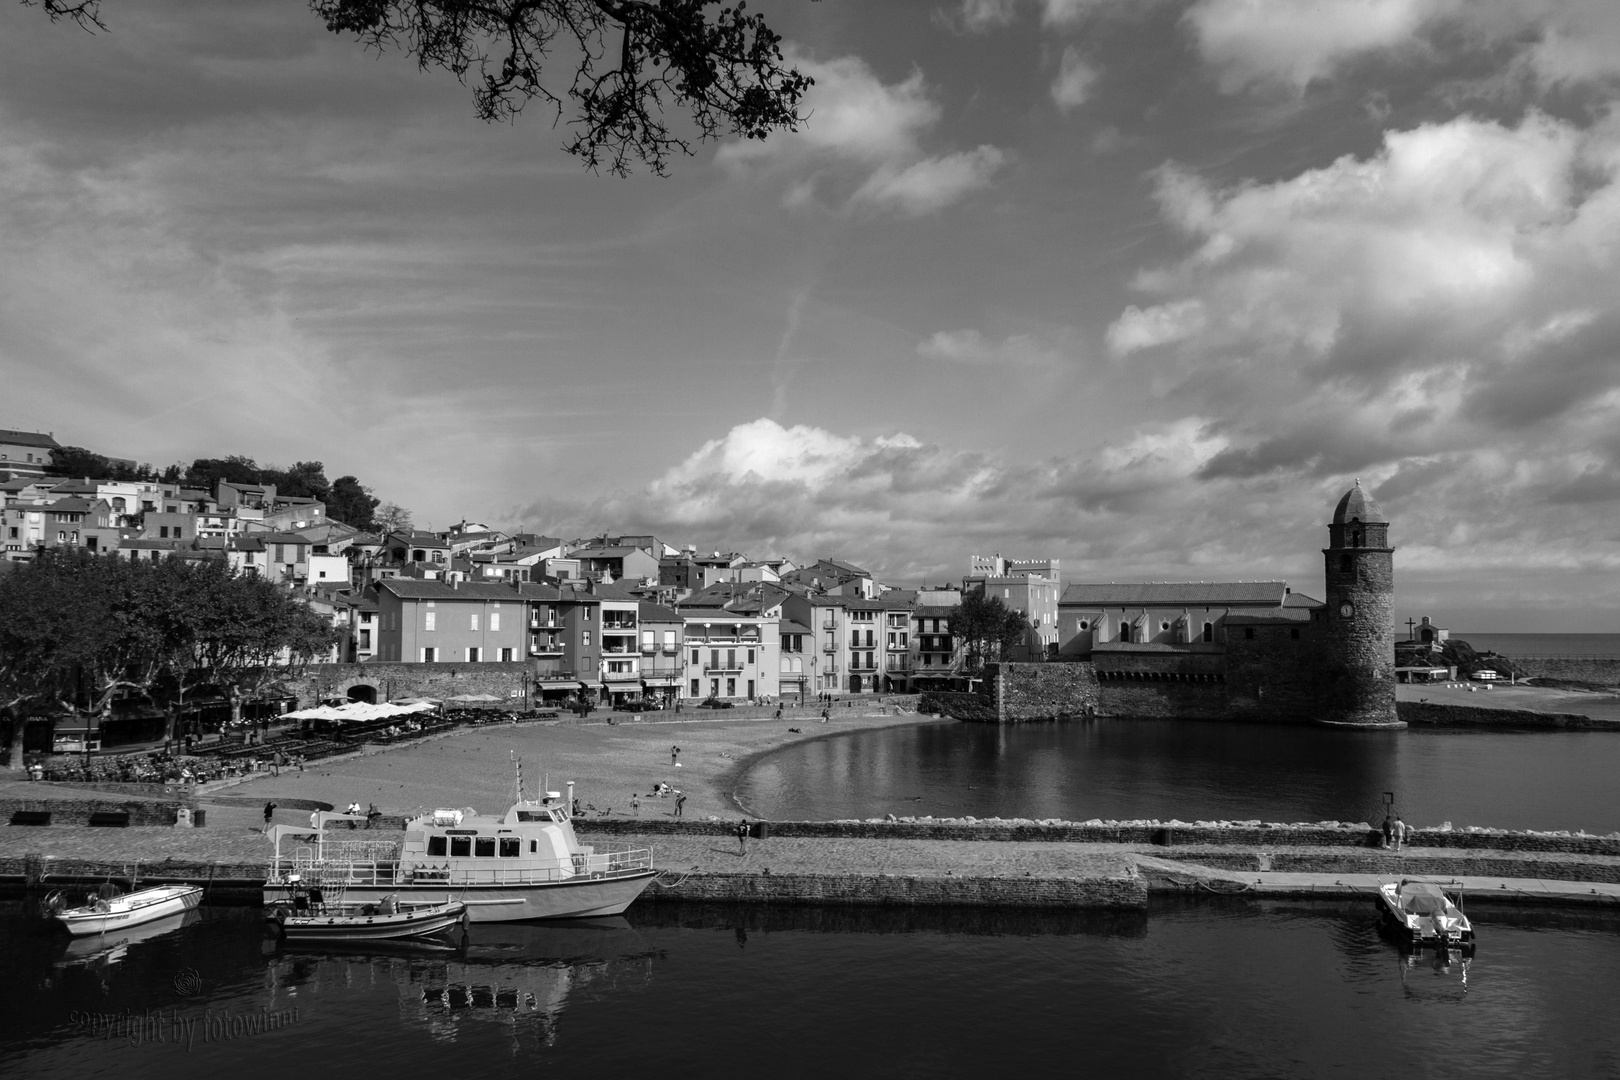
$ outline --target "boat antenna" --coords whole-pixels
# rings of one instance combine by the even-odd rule
[[[519,803],[523,802],[522,760],[520,756],[515,754],[515,752],[509,751],[509,754],[515,766],[516,780],[516,797],[515,801]]]

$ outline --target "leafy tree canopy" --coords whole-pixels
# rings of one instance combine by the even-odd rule
[[[51,451],[52,462],[47,471],[56,476],[94,480],[139,481],[156,479],[156,474],[150,464],[136,466],[124,461],[116,461],[105,456],[78,446],[62,446]]]
[[[951,615],[950,626],[954,634],[963,639],[966,645],[968,666],[975,669],[987,662],[1000,662],[1013,647],[1022,642],[1029,628],[1029,620],[1020,612],[1007,606],[999,596],[986,597],[982,590],[965,593],[961,602]]]
[[[573,133],[564,148],[590,168],[625,176],[637,160],[661,176],[672,152],[691,153],[691,143],[732,135],[759,140],[778,130],[798,130],[801,101],[813,80],[785,65],[779,36],[741,0],[731,7],[714,0],[310,0],[311,8],[333,33],[353,36],[378,53],[403,50],[424,70],[439,67],[472,87],[477,115],[489,121],[510,119],[537,98]],[[40,5],[53,21],[67,19],[87,28],[104,29],[100,0],[21,0],[26,5]],[[688,124],[672,130],[665,108],[675,108]],[[561,56],[560,73],[551,61]]]
[[[333,481],[329,492],[325,498],[329,518],[340,521],[363,531],[369,532],[375,529],[375,513],[380,501],[371,494],[371,488],[362,486],[354,475],[345,475]]]

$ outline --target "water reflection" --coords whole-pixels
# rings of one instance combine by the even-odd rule
[[[761,759],[738,781],[735,797],[753,815],[780,820],[896,816],[1064,818],[1304,821],[1381,821],[1384,791],[1393,791],[1408,823],[1606,831],[1620,829],[1620,811],[1609,797],[1610,779],[1620,767],[1620,740],[1608,732],[1348,731],[1325,728],[1189,721],[1086,720],[1009,726],[943,723],[835,735],[785,748]]]

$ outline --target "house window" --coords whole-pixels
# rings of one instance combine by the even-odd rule
[[[747,664],[752,665],[755,663],[755,650],[751,649],[747,649]]]
[[[359,633],[359,647],[368,651],[371,647],[371,629],[362,629]]]
[[[481,649],[478,647],[467,647],[467,662],[479,662],[481,659]]]
[[[424,613],[424,631],[436,631],[436,611],[429,610]]]
[[[746,696],[752,699],[755,695],[755,680],[747,680],[747,691]]]
[[[588,648],[591,644],[591,632],[587,630],[588,631],[582,631],[582,645]]]
[[[699,688],[700,684],[698,679],[694,678],[690,680],[690,686],[689,691],[691,696],[696,697],[700,692]]]
[[[694,666],[700,664],[700,650],[694,648],[691,652],[691,662]]]
[[[512,662],[514,659],[514,649],[509,647],[504,647],[500,649],[500,660],[503,662]]]
[[[726,679],[726,697],[732,697],[736,696],[736,680],[733,676]]]
[[[726,666],[728,670],[737,668],[736,657],[737,653],[735,649],[727,649],[727,657]]]
[[[421,649],[422,658],[422,662],[429,663],[437,662],[437,657],[438,651],[437,647],[425,647]]]
[[[489,629],[492,633],[500,631],[500,627],[501,615],[498,609],[491,611],[489,621]]]
[[[479,614],[473,611],[470,615],[470,631],[477,632],[479,629]]]

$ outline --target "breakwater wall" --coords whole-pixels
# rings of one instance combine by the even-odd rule
[[[1367,823],[1303,823],[1140,821],[1091,821],[899,818],[817,822],[767,822],[771,838],[1101,843],[1172,848],[1180,846],[1252,848],[1380,848],[1383,837]],[[1620,857],[1620,832],[1601,836],[1581,833],[1470,829],[1423,828],[1411,830],[1408,848],[1484,850]],[[631,819],[580,819],[574,824],[580,837],[627,835],[734,835],[736,820]]]
[[[1147,907],[1148,883],[1138,874],[1062,877],[1003,877],[966,874],[946,876],[894,874],[783,874],[766,871],[755,873],[693,873],[665,884],[657,883],[651,891],[659,899],[678,899],[683,902],[806,905],[939,907],[948,906],[1077,909],[1138,909]]]
[[[1620,863],[1600,858],[1570,857],[1535,853],[1530,857],[1513,858],[1503,851],[1448,854],[1437,854],[1429,847],[1415,853],[1348,849],[1274,852],[1197,848],[1181,848],[1155,853],[1157,858],[1208,869],[1218,869],[1240,874],[1260,872],[1465,877],[1487,877],[1620,884]]]
[[[1494,708],[1422,702],[1397,702],[1398,718],[1412,726],[1451,727],[1484,727],[1502,729],[1611,729],[1620,727],[1615,721],[1592,718],[1581,714],[1539,712],[1507,708]]]
[[[174,826],[180,807],[196,808],[194,803],[178,801],[142,800],[116,801],[108,800],[36,799],[0,798],[0,823],[16,826],[32,825],[61,826],[117,825],[130,826]]]
[[[1514,665],[1530,677],[1555,678],[1594,683],[1605,686],[1620,686],[1620,658],[1614,657],[1581,656],[1569,657],[1537,656],[1508,656]]]

